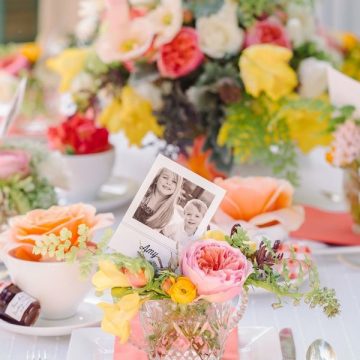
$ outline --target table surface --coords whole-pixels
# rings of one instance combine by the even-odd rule
[[[293,331],[299,360],[305,359],[306,350],[312,341],[319,338],[325,339],[335,348],[339,360],[360,360],[359,326],[360,322],[360,270],[345,265],[335,256],[323,256],[316,258],[322,283],[326,286],[335,288],[342,307],[341,315],[334,319],[327,319],[320,309],[309,310],[308,306],[303,304],[295,307],[290,304],[274,311],[270,305],[277,300],[271,294],[250,294],[248,309],[240,324],[246,326],[266,326],[278,328],[290,327]],[[10,333],[0,329],[0,360],[18,360],[31,359],[32,351],[46,351],[46,360],[65,360],[70,338],[69,336],[55,337],[46,337],[24,336]],[[118,173],[132,176],[141,181],[149,168],[153,154],[148,153],[144,156],[139,157],[136,150],[129,150],[127,154],[122,154],[121,158],[125,163],[124,167],[117,165]],[[121,208],[115,212],[117,222],[121,220],[126,208]],[[139,163],[140,171],[133,170],[132,164],[135,158]]]

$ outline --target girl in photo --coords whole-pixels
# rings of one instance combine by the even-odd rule
[[[162,168],[154,179],[146,193],[140,205],[137,209],[133,217],[137,220],[153,229],[161,231],[170,221],[173,216],[176,203],[181,194],[183,179],[182,177],[166,168]]]

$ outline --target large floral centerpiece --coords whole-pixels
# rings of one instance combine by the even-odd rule
[[[300,262],[296,256],[297,248],[286,250],[293,255],[285,260],[279,240],[272,245],[265,237],[260,243],[254,242],[240,226],[234,226],[230,237],[220,231],[212,230],[205,233],[203,238],[193,242],[180,255],[178,270],[176,262],[170,261],[170,265],[164,267],[160,260],[149,262],[141,255],[137,258],[129,258],[117,253],[109,254],[99,262],[99,271],[93,276],[93,282],[98,293],[111,288],[114,304],[102,303],[98,305],[105,311],[101,329],[118,337],[123,344],[128,342],[146,351],[150,359],[176,359],[186,354],[186,359],[201,359],[216,360],[222,357],[226,340],[245,311],[247,299],[247,291],[252,287],[259,287],[276,294],[279,300],[273,307],[281,306],[281,298],[289,296],[297,305],[302,299],[312,307],[321,306],[329,317],[335,316],[339,311],[339,304],[332,289],[321,288],[315,266],[306,254]],[[294,278],[293,270],[288,266],[293,267],[296,262],[298,266],[298,273],[301,280],[306,272],[310,275],[310,286],[308,291],[302,293],[296,284],[290,280]],[[139,331],[138,312],[143,332]]]
[[[146,136],[149,132],[165,140],[164,152],[180,155],[185,159],[191,157],[191,148],[200,138],[204,149],[208,149],[207,156],[221,170],[228,170],[235,159],[240,162],[262,162],[272,167],[275,173],[285,175],[294,181],[295,177],[297,147],[306,153],[316,146],[328,144],[331,138],[325,131],[333,109],[323,95],[327,88],[326,68],[329,63],[340,67],[344,54],[351,55],[348,50],[349,36],[343,40],[332,37],[319,26],[314,16],[313,1],[269,0],[260,1],[216,0],[210,1],[152,0],[148,1],[104,0],[83,0],[79,12],[81,18],[77,31],[80,46],[66,49],[55,58],[49,60],[49,66],[61,76],[61,91],[70,93],[73,104],[72,111],[85,112],[94,108],[99,122],[113,132],[123,131],[131,145],[139,146],[150,141]]]

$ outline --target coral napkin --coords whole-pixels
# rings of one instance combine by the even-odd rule
[[[308,239],[316,241],[323,242],[334,245],[348,246],[360,245],[360,235],[354,234],[352,231],[352,219],[350,213],[338,212],[329,212],[307,206],[305,206],[305,221],[301,228],[290,235],[295,238]]]
[[[149,360],[145,352],[139,350],[130,344],[121,345],[116,338],[115,343],[114,357],[113,360]],[[225,352],[222,360],[240,360],[238,348],[239,346],[237,329],[234,329],[227,340]],[[135,338],[139,337],[143,337],[142,331],[140,327],[139,316],[132,323],[132,333]]]

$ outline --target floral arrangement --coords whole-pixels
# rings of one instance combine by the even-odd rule
[[[112,132],[123,131],[131,145],[140,146],[149,142],[146,137],[149,132],[166,141],[163,150],[166,154],[179,155],[194,164],[191,158],[192,148],[200,137],[208,160],[221,171],[228,171],[234,162],[262,162],[271,166],[276,174],[286,175],[292,182],[296,182],[296,147],[306,152],[319,145],[328,145],[332,137],[326,131],[333,110],[324,94],[327,88],[326,68],[329,63],[340,67],[347,50],[346,38],[340,39],[331,36],[317,25],[311,0],[268,0],[259,1],[217,0],[211,1],[153,0],[144,2],[119,0],[100,1],[85,0],[80,3],[79,14],[81,18],[77,31],[80,46],[66,49],[47,64],[61,76],[60,91],[70,92],[75,112],[83,113],[91,109],[96,111],[98,122]],[[199,172],[205,167],[201,163]]]
[[[51,149],[60,151],[61,153],[77,155],[99,153],[110,149],[111,146],[109,142],[109,134],[106,128],[97,127],[93,119],[77,114],[78,115],[71,116],[65,119],[62,123],[55,127],[50,127],[47,132],[48,142]]]
[[[66,187],[66,175],[61,165],[61,160],[54,154],[50,154],[41,146],[30,143],[22,143],[9,141],[0,145],[0,224],[5,223],[8,218],[15,215],[24,214],[33,209],[41,208],[46,209],[57,203],[57,199],[54,186]]]
[[[93,276],[93,283],[97,291],[102,292],[107,289],[111,289],[115,304],[100,303],[99,305],[104,311],[102,329],[113,334],[123,343],[131,339],[130,323],[141,307],[154,300],[162,300],[171,301],[185,320],[186,314],[184,306],[199,303],[204,307],[229,301],[239,296],[245,296],[250,287],[258,287],[274,293],[280,299],[273,307],[281,306],[281,299],[289,296],[297,305],[302,299],[312,307],[321,306],[329,318],[339,313],[339,304],[332,289],[321,288],[315,266],[307,255],[309,251],[302,251],[302,259],[296,263],[296,273],[288,268],[289,258],[283,261],[283,254],[280,250],[280,241],[271,244],[265,237],[259,244],[251,240],[246,231],[237,225],[233,229],[230,237],[219,231],[212,230],[204,234],[204,238],[194,242],[181,253],[178,270],[171,266],[167,267],[146,260],[141,253],[138,258],[129,258],[117,253],[110,254],[99,263],[99,271]],[[310,289],[304,293],[300,292],[297,285],[290,280],[297,277],[301,279],[307,270],[310,278]],[[287,249],[287,253],[296,253],[300,248]],[[150,342],[156,340],[148,333]],[[294,267],[295,260],[290,265]],[[182,334],[187,333],[182,328]]]

